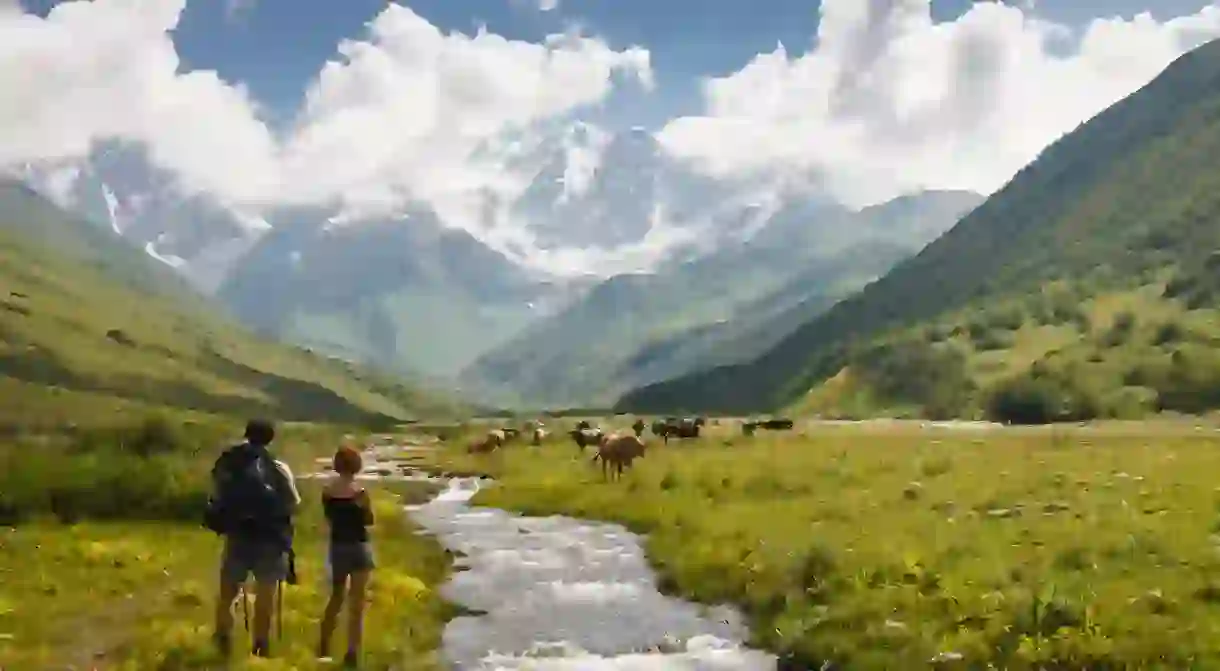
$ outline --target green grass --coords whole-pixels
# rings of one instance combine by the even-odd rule
[[[479,494],[474,502],[540,515],[559,513],[615,521],[648,535],[647,550],[665,588],[700,601],[737,603],[751,618],[755,644],[790,655],[808,669],[829,661],[851,669],[923,668],[941,652],[962,655],[950,668],[1165,668],[1210,668],[1220,664],[1220,557],[1216,551],[1220,492],[1213,477],[1220,465],[1220,436],[1185,425],[1123,423],[1104,428],[1015,429],[991,434],[882,428],[819,429],[814,435],[742,437],[728,424],[696,443],[654,447],[621,483],[605,483],[586,459],[574,461],[571,446],[558,441],[539,452],[515,448],[481,459],[454,452],[445,456],[445,468],[487,471],[502,483]]]
[[[215,669],[219,661],[209,644],[221,542],[214,534],[194,526],[162,522],[86,522],[74,525],[41,523],[6,531],[0,544],[0,569],[7,577],[0,589],[0,668],[28,669],[92,663],[123,669]],[[387,492],[378,499],[379,526],[374,530],[379,566],[372,579],[370,604],[366,612],[365,669],[440,669],[435,653],[450,610],[434,590],[447,572],[447,558],[435,542],[418,536]],[[298,523],[297,560],[300,584],[285,588],[282,639],[274,640],[274,660],[244,660],[237,668],[314,668],[318,624],[328,591],[323,567],[324,533],[313,487],[304,487],[307,507]],[[239,608],[235,626],[235,657],[243,661],[249,648]]]
[[[145,425],[84,431],[73,437],[45,439],[42,444],[8,444],[0,449],[0,526],[0,548],[0,659],[0,668],[63,668],[69,665],[124,669],[214,669],[221,663],[209,645],[221,540],[199,525],[208,470],[218,450],[230,442],[235,425],[203,424],[184,429],[152,420]],[[374,539],[378,561],[366,614],[365,669],[439,669],[436,655],[444,625],[454,612],[434,590],[448,573],[448,554],[432,539],[416,535],[395,496],[419,496],[405,485],[386,486],[374,491],[377,518]],[[299,482],[305,504],[296,524],[299,584],[288,588],[284,595],[283,638],[275,644],[273,660],[245,659],[246,643],[237,644],[238,668],[313,668],[318,623],[328,591],[324,576],[325,529],[315,482]],[[316,455],[328,453],[343,436],[340,427],[283,426],[274,449],[300,473],[312,472]],[[236,623],[239,643],[244,633],[240,611]]]

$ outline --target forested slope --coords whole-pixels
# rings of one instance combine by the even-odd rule
[[[1214,368],[1210,352],[1217,304],[1220,187],[1220,44],[1213,41],[1178,59],[1153,81],[1053,144],[1003,188],[919,254],[799,329],[756,360],[647,386],[626,394],[617,405],[619,411],[660,412],[688,409],[728,412],[769,411],[795,402],[805,409],[829,412],[907,411],[943,415],[976,414],[991,407],[999,391],[1013,391],[1016,396],[1058,397],[1068,415],[1199,408],[1197,389]]]

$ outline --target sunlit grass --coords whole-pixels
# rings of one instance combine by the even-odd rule
[[[0,668],[31,669],[93,664],[122,669],[214,669],[221,662],[209,644],[221,540],[208,531],[190,525],[165,523],[84,523],[72,526],[45,523],[3,531],[0,549],[0,655]],[[444,551],[429,538],[419,537],[387,491],[376,499],[380,518],[375,534],[378,563],[366,612],[365,669],[439,669],[436,650],[450,610],[433,589],[445,576],[448,564]],[[235,621],[235,668],[295,669],[316,667],[317,626],[328,591],[324,570],[324,537],[315,488],[305,485],[307,507],[297,527],[297,564],[301,584],[285,588],[282,638],[273,639],[273,660],[247,659],[249,645],[240,608]]]
[[[446,468],[489,470],[502,484],[480,493],[475,502],[540,515],[558,513],[617,521],[648,535],[647,549],[665,587],[702,601],[736,602],[752,617],[755,643],[790,654],[813,669],[829,660],[851,668],[918,668],[942,653],[962,666],[994,663],[1006,668],[1135,668],[1205,668],[1220,663],[1214,642],[1220,634],[1220,558],[1213,535],[1220,496],[1214,476],[1220,466],[1220,439],[1211,433],[1142,424],[1095,430],[1053,429],[974,434],[966,431],[918,431],[904,428],[821,430],[809,438],[785,435],[733,436],[725,426],[701,441],[653,447],[621,483],[603,483],[600,472],[561,441],[536,451],[525,447],[478,459],[455,451],[445,454]]]
[[[240,422],[227,419],[187,426],[148,419],[157,428],[149,457],[133,439],[145,424],[114,430],[96,429],[45,442],[0,445],[0,525],[0,550],[0,669],[84,668],[165,669],[216,669],[220,662],[209,643],[222,540],[200,526],[209,469],[216,455],[239,436]],[[447,574],[450,558],[433,538],[417,535],[398,499],[419,500],[423,484],[385,484],[375,491],[376,524],[374,539],[378,567],[373,580],[366,632],[366,668],[435,669],[440,635],[451,611],[434,590]],[[260,664],[244,659],[249,647],[238,611],[235,650],[239,668],[313,668],[318,624],[328,590],[325,574],[325,525],[320,511],[318,482],[304,479],[298,482],[305,504],[295,526],[299,585],[288,587],[284,596],[283,639],[272,643],[275,658]],[[317,456],[328,454],[345,438],[343,428],[314,425],[282,424],[272,450],[300,475],[314,471]]]

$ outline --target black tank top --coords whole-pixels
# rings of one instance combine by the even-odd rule
[[[368,541],[369,535],[366,527],[373,523],[372,511],[364,508],[354,499],[346,497],[342,498],[332,497],[323,492],[322,499],[325,514],[330,527],[330,538],[332,543],[363,543]]]

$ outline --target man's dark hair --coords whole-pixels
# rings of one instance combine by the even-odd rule
[[[263,446],[269,445],[274,440],[275,434],[274,426],[270,421],[261,419],[251,419],[246,426],[244,436],[251,444]]]

